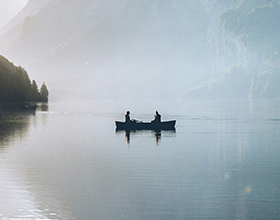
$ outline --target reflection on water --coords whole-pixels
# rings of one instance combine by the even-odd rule
[[[37,110],[42,112],[46,112],[49,111],[49,104],[47,103],[38,103],[37,106]]]
[[[78,104],[68,103],[54,103],[49,106],[38,105],[35,115],[16,114],[0,118],[0,138],[1,142],[0,163],[0,219],[75,219],[79,220],[98,219],[123,219],[127,220],[158,219],[164,220],[175,219],[225,219],[229,220],[242,219],[261,219],[276,220],[280,219],[280,165],[279,161],[280,123],[280,101],[248,103],[248,101],[226,102],[189,101],[183,102],[135,102],[129,103],[109,101],[83,102]],[[124,106],[130,109],[135,105],[133,112],[142,120],[148,120],[153,109],[160,109],[166,119],[177,118],[176,131],[115,131],[114,121],[123,119]],[[147,106],[146,112],[136,112],[137,108],[143,111],[143,106]]]
[[[116,134],[125,134],[125,140],[126,144],[128,144],[130,143],[131,133],[134,137],[134,135],[138,135],[140,134],[142,135],[153,134],[155,139],[155,143],[157,146],[160,142],[162,135],[162,133],[164,137],[166,135],[170,137],[171,134],[174,138],[176,131],[175,129],[169,130],[120,130],[116,129]]]
[[[158,144],[161,138],[161,131],[154,131],[155,133],[154,132],[156,144]]]
[[[0,219],[72,219],[71,215],[66,216],[68,211],[61,211],[64,207],[60,200],[58,200],[51,196],[51,192],[44,187],[42,183],[39,183],[35,173],[31,170],[29,166],[24,163],[24,154],[32,155],[32,151],[27,151],[25,147],[25,141],[33,137],[28,137],[32,129],[32,125],[35,126],[38,119],[35,112],[48,111],[48,104],[40,104],[1,104],[0,107]],[[60,215],[63,212],[64,216]]]
[[[26,116],[35,115],[35,113],[37,106],[36,104],[13,104],[9,103],[7,104],[0,104],[0,116],[1,118],[15,116]]]
[[[1,142],[0,148],[2,152],[10,140],[11,141],[14,137],[18,136],[23,138],[27,132],[30,122],[30,116],[34,116],[35,114],[35,107],[34,106],[30,107],[24,104],[0,104],[0,144]]]

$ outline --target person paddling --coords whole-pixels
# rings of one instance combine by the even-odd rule
[[[132,123],[130,122],[137,123],[142,123],[142,121],[140,120],[132,119],[131,121],[130,116],[130,111],[126,111],[125,116],[125,123]]]

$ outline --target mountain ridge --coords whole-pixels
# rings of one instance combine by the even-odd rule
[[[0,52],[16,62],[24,64],[31,74],[35,74],[36,78],[47,78],[54,90],[59,90],[58,85],[61,80],[65,80],[65,94],[70,96],[81,90],[86,91],[87,97],[116,99],[121,98],[160,98],[197,97],[206,98],[211,96],[215,98],[237,96],[247,97],[251,94],[257,97],[257,89],[246,82],[260,80],[256,71],[253,53],[251,47],[244,47],[245,38],[240,38],[243,32],[237,33],[234,29],[238,30],[245,23],[252,8],[269,4],[277,8],[278,2],[261,0],[257,2],[239,1],[235,0],[229,1],[220,0],[216,1],[160,1],[156,0],[148,1],[133,0],[105,1],[97,0],[93,1],[85,0],[80,1],[50,0],[41,9],[39,13],[24,20],[24,25],[20,33],[14,41],[6,42],[7,36],[1,34]],[[232,91],[224,91],[232,80],[237,82]],[[239,80],[242,84],[242,89],[238,89]],[[243,19],[239,22],[235,20],[238,16]],[[212,92],[212,88],[217,88],[217,92]],[[222,85],[226,80],[228,85]],[[260,18],[264,15],[257,14]]]

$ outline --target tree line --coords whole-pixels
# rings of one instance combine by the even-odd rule
[[[43,83],[39,89],[37,84],[35,80],[31,81],[25,69],[20,66],[16,66],[4,57],[0,55],[0,102],[48,102],[49,92],[45,83]]]

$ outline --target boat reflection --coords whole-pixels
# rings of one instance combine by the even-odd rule
[[[168,130],[130,130],[116,129],[116,133],[119,134],[125,133],[125,138],[126,144],[129,144],[131,139],[131,134],[140,134],[138,133],[147,134],[153,134],[153,137],[154,135],[156,145],[158,145],[160,143],[162,135],[164,136],[164,135],[168,136],[170,134],[174,134],[176,133],[176,129]]]
[[[155,131],[154,136],[155,134],[155,141],[157,145],[161,139],[161,131]]]

